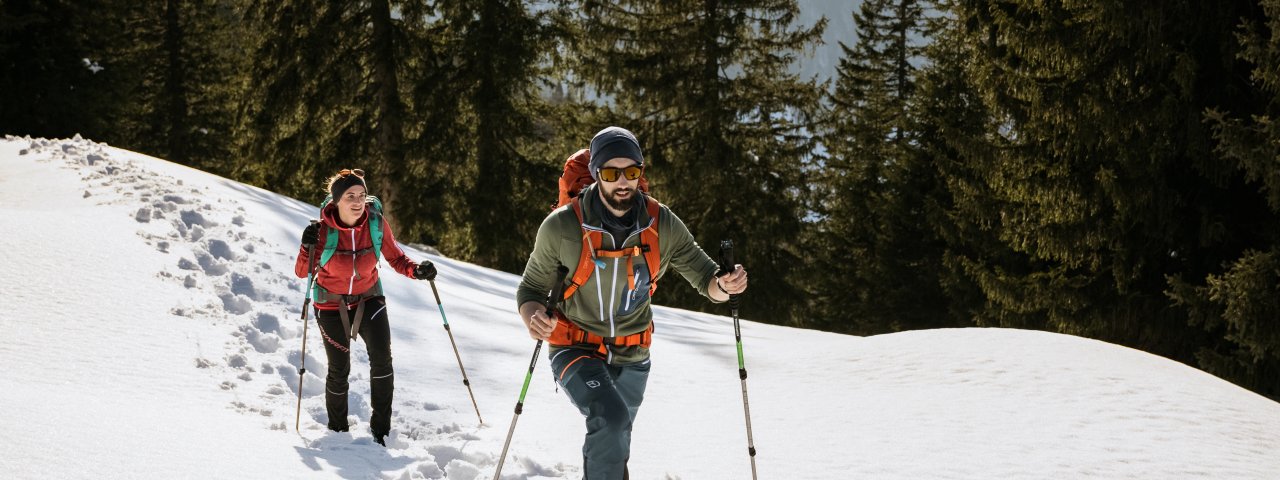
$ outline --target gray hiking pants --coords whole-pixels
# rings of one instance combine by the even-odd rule
[[[553,374],[561,388],[585,417],[586,433],[583,448],[585,478],[589,480],[620,480],[625,478],[633,422],[642,401],[650,368],[649,360],[629,365],[609,365],[596,353],[584,350],[564,349],[552,356],[551,362]]]

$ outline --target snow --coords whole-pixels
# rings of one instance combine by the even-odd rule
[[[392,436],[384,449],[368,435],[368,356],[361,342],[353,348],[350,434],[327,432],[323,402],[324,355],[313,324],[308,334],[300,434],[293,431],[303,327],[300,320],[303,282],[291,274],[301,228],[318,213],[315,206],[164,161],[77,138],[54,140],[9,137],[0,141],[0,222],[10,234],[1,236],[0,288],[10,306],[0,320],[0,424],[0,468],[6,478],[492,478],[534,344],[514,314],[516,276],[407,248],[409,256],[438,264],[440,296],[485,422],[477,420],[429,286],[382,269],[393,330],[396,382]],[[902,479],[1185,478],[1280,479],[1280,404],[1182,364],[1116,345],[1051,333],[998,329],[960,329],[917,331],[863,338],[742,321],[759,479]],[[725,317],[658,307],[652,375],[634,434],[630,471],[635,479],[739,479],[751,476],[731,318]],[[582,418],[556,388],[541,357],[502,472],[505,479],[581,478]]]

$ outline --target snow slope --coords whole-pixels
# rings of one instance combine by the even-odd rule
[[[318,212],[314,206],[164,161],[80,139],[52,140],[9,137],[0,141],[0,250],[0,291],[7,292],[8,314],[0,317],[0,468],[6,478],[492,478],[533,346],[514,312],[515,276],[408,249],[410,257],[437,262],[440,294],[485,422],[478,423],[428,284],[383,271],[392,325],[396,375],[393,433],[386,449],[369,438],[367,353],[361,343],[353,348],[350,434],[326,432],[322,393],[325,359],[313,324],[308,337],[300,433],[293,431],[303,324],[299,321],[303,282],[291,274],[300,230]],[[1126,348],[1071,336],[1001,329],[928,330],[862,338],[742,322],[759,474],[762,479],[916,479],[1171,478],[1280,479],[1280,405],[1185,365]],[[750,474],[731,319],[658,307],[652,376],[633,438],[631,470],[634,479],[742,479]],[[582,419],[554,384],[541,358],[502,474],[505,479],[580,478]]]

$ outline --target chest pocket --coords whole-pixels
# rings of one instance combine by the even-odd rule
[[[627,282],[628,286],[635,285],[624,293],[622,304],[614,314],[618,316],[625,316],[637,311],[650,298],[652,281],[648,268],[638,267],[633,269],[632,277],[631,281]]]

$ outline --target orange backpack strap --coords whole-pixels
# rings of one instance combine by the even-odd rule
[[[556,312],[556,324],[548,341],[551,345],[560,347],[581,346],[593,346],[597,352],[603,355],[608,355],[607,346],[623,347],[640,346],[647,348],[651,346],[654,327],[651,321],[648,328],[641,332],[621,337],[604,337],[588,332]]]
[[[650,224],[641,234],[640,238],[644,256],[650,275],[650,297],[656,291],[658,275],[660,268],[660,252],[658,232],[660,205],[658,201],[646,195],[646,209],[651,220]]]
[[[582,247],[579,257],[579,261],[569,286],[565,288],[563,298],[568,299],[588,280],[595,269],[594,246],[600,244],[602,237],[602,233],[587,230],[583,227]],[[575,213],[580,227],[583,222],[581,202],[576,200],[570,202]]]

